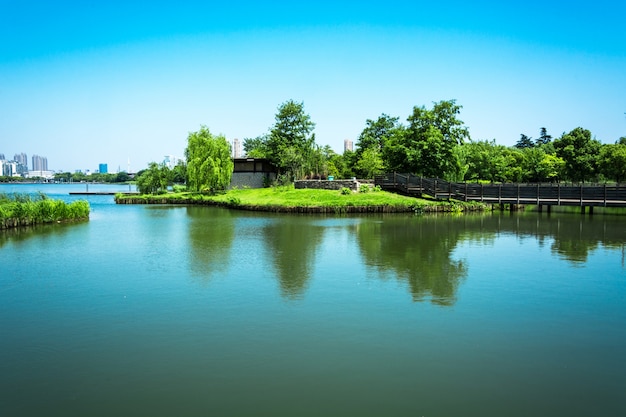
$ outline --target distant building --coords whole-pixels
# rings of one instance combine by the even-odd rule
[[[99,166],[98,172],[101,174],[105,174],[108,173],[108,164],[104,163],[100,163]]]
[[[167,168],[172,169],[179,164],[182,160],[181,158],[171,155],[166,155],[163,161],[163,165],[169,167]]]
[[[233,138],[233,144],[232,153],[233,159],[236,159],[241,158],[241,142],[239,139],[235,138],[234,140]]]
[[[345,140],[344,141],[344,152],[349,151],[353,151],[353,141],[348,139],[347,139]]]
[[[37,155],[33,155],[32,158],[32,170],[35,171],[47,171],[48,169],[47,159],[48,158]]]
[[[13,177],[20,176],[20,173],[18,171],[18,166],[19,164],[15,161],[9,161],[3,160],[2,163],[2,175],[4,176]]]
[[[0,161],[6,160],[5,159],[5,155],[1,153],[0,154]]]
[[[23,165],[24,168],[28,169],[28,159],[26,154],[24,153],[19,153],[21,154],[17,154],[14,156],[14,160],[22,165]]]

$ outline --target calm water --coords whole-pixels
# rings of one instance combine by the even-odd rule
[[[91,221],[0,233],[0,415],[5,416],[469,416],[626,416],[626,216],[541,215],[533,212],[519,215],[321,217],[259,214],[204,207],[115,206],[111,196],[91,197]],[[45,186],[44,193],[69,199],[67,186]],[[30,192],[33,186],[21,186],[17,191]],[[9,186],[0,186],[0,191],[14,192]]]

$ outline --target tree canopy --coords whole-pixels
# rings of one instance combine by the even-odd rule
[[[230,144],[223,135],[213,135],[206,126],[202,126],[198,132],[190,132],[187,139],[188,143],[185,153],[187,164],[187,184],[189,189],[193,191],[205,191],[214,192],[226,189],[230,183],[233,170],[233,161],[231,157],[231,151]]]
[[[310,167],[309,160],[314,149],[315,139],[313,132],[315,125],[304,111],[304,104],[290,100],[281,104],[275,117],[275,123],[271,129],[266,143],[268,159],[282,172],[292,178],[301,178]]]
[[[389,166],[393,170],[410,172],[429,177],[439,177],[451,179],[457,179],[461,171],[461,166],[455,147],[464,143],[469,137],[469,133],[463,122],[457,118],[462,106],[457,105],[454,100],[435,102],[432,109],[414,106],[412,114],[406,120],[410,123],[405,130],[396,134],[389,140],[387,154]]]

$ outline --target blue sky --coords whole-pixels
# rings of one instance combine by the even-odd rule
[[[99,163],[107,163],[110,171],[143,168],[151,161],[161,162],[164,155],[183,156],[188,133],[206,124],[213,133],[241,139],[262,135],[272,126],[278,105],[287,100],[302,101],[315,124],[316,142],[342,152],[344,139],[356,139],[368,120],[385,113],[405,121],[414,106],[430,106],[436,101],[454,99],[463,107],[460,115],[474,140],[495,139],[498,144],[513,145],[523,133],[535,138],[543,126],[554,138],[581,125],[606,144],[626,135],[626,33],[623,27],[626,3],[613,1],[577,2],[526,1],[515,2],[327,1],[305,2],[160,2],[156,1],[54,2],[0,0],[0,152],[9,158],[22,152],[47,156],[50,170],[96,170]]]

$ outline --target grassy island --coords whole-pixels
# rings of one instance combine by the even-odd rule
[[[61,200],[50,199],[46,195],[42,194],[35,196],[20,194],[0,194],[0,229],[6,229],[23,226],[30,226],[39,224],[74,221],[85,220],[89,218],[90,207],[88,202],[83,200],[75,201],[71,203],[67,203]]]
[[[213,205],[245,210],[300,213],[366,213],[421,212],[457,212],[482,210],[486,208],[485,204],[454,201],[437,201],[404,196],[384,191],[353,192],[348,189],[338,190],[296,189],[286,186],[256,189],[232,189],[222,194],[212,195],[197,193],[185,192],[150,195],[131,196],[119,194],[115,198],[117,204],[184,204]]]

